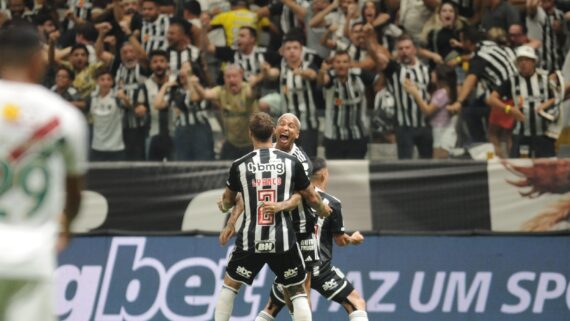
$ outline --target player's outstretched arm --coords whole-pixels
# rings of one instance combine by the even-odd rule
[[[69,242],[70,230],[71,224],[77,215],[78,214],[81,202],[81,191],[83,187],[83,183],[84,179],[83,176],[67,176],[66,181],[66,196],[64,213],[63,213],[61,221],[61,230],[59,239],[57,247],[58,251],[63,250]]]
[[[235,225],[237,221],[241,215],[244,211],[244,206],[243,199],[238,192],[238,194],[236,197],[236,203],[233,208],[231,212],[227,222],[225,226],[220,233],[219,237],[219,241],[221,246],[225,246],[231,237],[235,235],[236,231],[235,229]]]
[[[226,187],[223,196],[222,194],[222,199],[218,202],[218,206],[221,212],[224,213],[228,212],[231,208],[235,205],[236,201],[237,192],[231,190],[230,188]]]
[[[287,200],[280,202],[263,202],[263,208],[266,213],[270,214],[274,214],[276,213],[289,211],[295,209],[301,203],[302,197],[299,193],[296,193]]]
[[[356,245],[360,245],[364,241],[364,237],[362,235],[359,231],[356,231],[351,235],[344,233],[339,234],[335,234],[334,239],[335,239],[335,243],[339,246]]]

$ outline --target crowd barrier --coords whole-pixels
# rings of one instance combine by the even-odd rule
[[[500,321],[566,321],[570,313],[570,245],[567,235],[534,235],[512,236],[367,236],[363,245],[334,249],[334,264],[342,270],[366,300],[370,321],[465,321],[469,320]],[[216,296],[220,288],[230,247],[221,247],[214,236],[166,235],[160,236],[77,236],[60,256],[57,271],[57,315],[64,321],[112,320],[137,321],[155,320],[184,321],[212,320]],[[266,268],[259,274],[252,287],[243,288],[236,300],[232,321],[252,321],[267,299],[268,290],[273,280],[273,274]],[[349,320],[341,306],[317,295],[312,291],[313,321]],[[290,320],[288,313],[282,313],[277,320]],[[339,286],[333,282],[328,286]]]
[[[348,229],[379,232],[394,231],[490,231],[501,232],[570,230],[570,196],[565,194],[570,190],[570,160],[534,160],[525,159],[506,161],[401,161],[395,162],[329,161],[330,181],[328,192],[342,200],[345,223]],[[104,231],[113,230],[143,232],[160,231],[187,231],[218,232],[223,225],[224,218],[218,211],[216,204],[223,192],[230,162],[208,162],[204,163],[145,163],[93,164],[89,170],[85,201],[79,218],[73,227],[75,232]]]

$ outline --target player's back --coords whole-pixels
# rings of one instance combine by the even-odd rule
[[[50,271],[40,268],[53,254],[53,247],[59,216],[63,213],[66,181],[66,175],[79,175],[83,173],[86,160],[86,142],[87,132],[84,118],[77,110],[55,94],[41,86],[0,80],[0,276],[42,276]]]
[[[290,217],[286,215],[265,213],[262,209],[261,202],[279,202],[289,199],[297,188],[296,184],[304,177],[308,186],[308,180],[304,174],[302,165],[295,157],[274,148],[256,150],[235,161],[230,172],[230,179],[234,188],[242,193],[245,208],[243,224],[238,234],[236,245],[245,250],[254,250],[258,252],[281,252],[288,251],[294,242],[295,238]],[[268,250],[261,250],[262,246]]]

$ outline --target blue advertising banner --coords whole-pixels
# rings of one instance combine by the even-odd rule
[[[570,238],[566,236],[368,236],[363,245],[335,249],[334,264],[341,269],[366,300],[370,320],[402,321],[505,321],[568,320],[570,313]],[[213,320],[216,297],[221,285],[229,248],[218,246],[217,237],[192,236],[114,237],[85,237],[77,237],[60,256],[57,272],[57,313],[61,320],[77,321],[98,320]],[[233,321],[251,321],[266,303],[269,286],[273,280],[272,272],[265,267],[258,276],[252,287],[242,287],[234,308]],[[348,320],[342,307],[319,296],[313,292],[313,320]],[[290,320],[290,316],[283,311],[277,320]]]

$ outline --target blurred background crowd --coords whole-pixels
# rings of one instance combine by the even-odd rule
[[[67,0],[0,0],[0,25],[30,24],[37,28],[45,41],[45,58],[51,63],[43,84],[80,109],[90,124],[90,161],[147,161],[234,160],[252,149],[247,130],[248,115],[261,109],[276,117],[287,112],[295,114],[301,123],[288,134],[299,135],[298,144],[311,156],[322,155],[329,159],[400,158],[470,158],[477,146],[488,146],[487,157],[549,157],[562,154],[570,143],[565,107],[570,73],[570,1],[566,0],[266,0]]]

